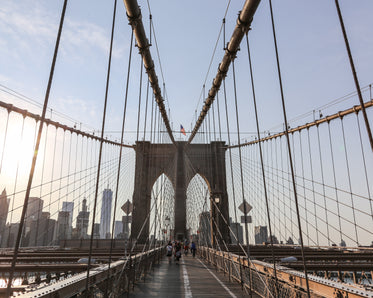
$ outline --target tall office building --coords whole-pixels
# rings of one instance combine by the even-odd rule
[[[52,244],[54,233],[55,225],[56,221],[52,219],[50,219],[50,213],[48,212],[42,212],[41,218],[38,221],[37,219],[32,221],[31,223],[31,227],[29,235],[29,241],[28,246],[47,246]]]
[[[16,240],[16,238],[18,233],[19,225],[21,224],[17,223],[10,223],[6,225],[5,232],[3,235],[2,247],[14,247]],[[21,245],[22,247],[22,242]]]
[[[26,217],[25,221],[26,225],[26,229],[30,227],[32,221],[40,219],[42,215],[43,205],[44,201],[37,197],[29,197],[27,209],[26,213]]]
[[[7,197],[5,187],[4,189],[0,196],[0,246],[2,245],[4,238],[5,240],[6,227],[6,223],[9,206],[9,200]]]
[[[62,240],[71,239],[72,229],[70,225],[69,224],[69,220],[70,212],[68,211],[61,211],[58,213],[58,217],[57,221],[55,238],[57,241],[57,243]]]
[[[123,222],[121,221],[115,221],[114,230],[114,238],[124,237],[123,236]]]
[[[255,244],[263,244],[263,242],[267,242],[268,238],[268,235],[267,226],[255,226],[254,230],[255,238]]]
[[[64,203],[63,201],[62,210],[60,211],[64,211],[69,212],[70,216],[69,217],[69,226],[72,227],[73,212],[74,208],[74,202],[69,202],[65,201]]]
[[[76,226],[77,233],[77,237],[80,239],[84,239],[88,238],[88,234],[89,216],[90,212],[88,211],[87,204],[86,205],[87,200],[85,199],[83,199],[82,206],[82,211],[80,211],[77,217]]]
[[[24,237],[22,241],[22,246],[26,247],[28,246],[32,246],[36,245],[34,243],[30,241],[31,226],[35,226],[39,226],[42,216],[43,204],[43,200],[37,197],[29,197],[24,226]],[[35,225],[34,224],[35,221]]]
[[[103,239],[110,239],[110,226],[111,216],[112,196],[113,192],[109,189],[105,189],[103,193],[102,202],[101,214],[100,229],[100,238]]]
[[[230,235],[232,243],[235,244],[237,243],[237,238],[240,243],[243,243],[243,228],[241,224],[236,222],[232,222],[232,218],[231,217],[229,218],[230,222],[230,228],[231,230]]]
[[[94,225],[93,232],[93,238],[96,239],[100,239],[100,225],[99,223],[95,223]]]

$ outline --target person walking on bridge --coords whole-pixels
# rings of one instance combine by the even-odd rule
[[[191,250],[193,257],[195,257],[196,251],[196,246],[194,242],[192,242],[191,246]]]

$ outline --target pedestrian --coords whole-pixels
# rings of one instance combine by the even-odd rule
[[[172,252],[173,248],[171,242],[168,242],[167,246],[166,247],[167,256],[172,256]]]
[[[175,261],[178,263],[181,256],[181,246],[180,242],[176,242],[175,247]]]
[[[187,256],[189,248],[188,244],[186,243],[188,242],[185,242],[184,247],[184,252],[185,256]]]
[[[193,257],[195,257],[196,251],[196,246],[194,242],[192,242],[191,246],[191,250]]]

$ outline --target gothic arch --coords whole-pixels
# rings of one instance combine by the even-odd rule
[[[186,189],[192,178],[197,173],[203,177],[209,187],[210,193],[212,196],[220,198],[219,208],[227,223],[229,215],[228,200],[226,185],[225,156],[226,147],[224,142],[213,142],[209,144],[190,144],[186,145],[186,142],[177,142],[174,144],[152,144],[149,142],[136,142],[136,157],[135,184],[133,198],[133,220],[131,228],[131,234],[134,239],[139,235],[138,241],[144,244],[149,234],[149,224],[148,222],[142,230],[142,227],[150,210],[151,192],[152,187],[159,176],[163,173],[168,177],[174,186],[175,196],[175,238],[180,239],[187,237],[186,222]],[[227,242],[229,242],[229,231],[223,220],[216,218],[220,231]]]

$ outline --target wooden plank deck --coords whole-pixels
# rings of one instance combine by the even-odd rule
[[[187,257],[183,255],[179,263],[169,259],[168,257],[164,257],[160,264],[155,266],[154,270],[147,276],[145,282],[141,281],[135,285],[134,291],[131,291],[129,295],[125,294],[121,297],[133,297],[137,298],[144,297],[151,297],[188,298],[197,297],[232,298],[251,297],[248,293],[241,289],[241,285],[236,282],[229,282],[228,276],[220,272],[216,271],[215,267],[205,263],[196,256],[194,259],[189,253]],[[259,297],[253,293],[252,297]]]

